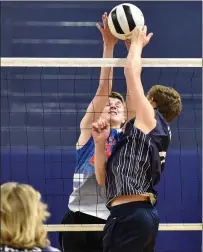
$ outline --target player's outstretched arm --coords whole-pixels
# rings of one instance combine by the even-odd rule
[[[100,186],[104,186],[105,185],[106,169],[106,147],[105,145],[110,133],[110,126],[108,122],[104,119],[99,119],[98,121],[92,124],[92,135],[94,140],[95,146],[95,157],[94,161],[95,173],[97,181]]]
[[[141,80],[142,62],[141,58],[143,47],[148,44],[153,34],[151,33],[147,35],[147,27],[145,26],[142,30],[137,28],[133,31],[131,39],[131,43],[128,54],[127,61],[124,71],[126,79],[128,93],[126,97],[127,117],[128,121],[136,115],[135,127],[140,128],[144,133],[148,133],[150,131],[155,127],[156,123],[154,116],[154,110],[150,103],[146,97],[144,91]]]
[[[108,101],[109,94],[110,94],[112,89],[113,69],[109,67],[106,67],[101,69],[99,85],[96,93],[94,98],[91,102],[88,107],[85,115],[82,120],[80,124],[81,133],[79,139],[78,138],[77,148],[79,148],[83,146],[89,139],[91,135],[91,127],[93,122],[97,121],[101,114],[105,106]],[[105,14],[102,17],[103,24],[103,28],[97,23],[96,25],[100,32],[101,32],[103,39],[103,58],[113,58],[113,53],[115,45],[117,42],[117,38],[114,37],[111,33],[108,27],[108,22],[107,13],[103,13]]]

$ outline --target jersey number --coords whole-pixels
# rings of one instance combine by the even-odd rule
[[[161,160],[161,164],[164,163],[165,163],[166,153],[167,152],[159,152],[159,155]]]

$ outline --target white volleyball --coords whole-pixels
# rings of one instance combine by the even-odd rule
[[[142,28],[143,28],[145,23],[144,16],[141,10],[136,6],[132,4],[127,3],[123,3],[113,8],[110,13],[108,17],[108,25],[111,32],[114,36],[122,40],[130,39],[132,31],[133,31],[135,27]]]

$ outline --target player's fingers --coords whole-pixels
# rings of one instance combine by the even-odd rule
[[[151,39],[153,35],[153,33],[149,33],[147,36],[147,41],[149,42]]]
[[[98,128],[102,128],[102,122],[100,118],[97,123],[98,127]]]
[[[103,21],[104,29],[106,29],[108,25],[108,21],[107,14],[106,11],[103,16],[104,16]]]
[[[103,125],[102,120],[101,118],[98,122],[98,125],[101,130],[103,126],[101,125]]]
[[[108,29],[109,28],[108,23],[108,18],[107,16],[105,23],[105,29]]]
[[[97,132],[99,132],[99,134],[102,130],[102,128],[100,122],[95,123],[97,124],[96,127]]]
[[[102,21],[104,24],[105,17],[104,13],[102,16]]]
[[[97,129],[98,127],[97,123],[93,123],[92,126],[93,129]]]
[[[97,122],[98,124],[98,128],[100,129],[104,128],[103,127],[102,119],[101,119]]]
[[[132,42],[128,39],[126,39],[125,42],[126,46],[129,47],[131,43]]]
[[[92,132],[95,133],[99,133],[100,132],[98,128],[94,126],[92,128]]]
[[[96,23],[96,27],[99,29],[101,29],[101,25],[100,27],[99,23]]]
[[[98,24],[100,23],[96,23],[96,27],[100,30],[101,33],[103,33],[103,28]]]
[[[144,25],[143,30],[144,33],[147,34],[147,27],[148,26]]]
[[[106,128],[108,124],[107,120],[105,118],[103,121],[103,128]]]
[[[132,31],[135,33],[141,33],[139,32],[143,31],[144,27],[143,28],[139,26],[138,27],[134,27],[136,28]]]
[[[106,120],[104,119],[102,119],[102,128],[105,128],[107,124]]]
[[[101,121],[101,129],[105,129],[107,127],[107,123],[106,119],[103,118]]]
[[[136,27],[132,32],[132,36],[136,36],[135,37],[139,36],[140,33],[142,33],[142,28],[140,27]]]

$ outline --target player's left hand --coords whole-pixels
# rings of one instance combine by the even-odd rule
[[[105,46],[109,46],[114,47],[118,40],[111,32],[108,26],[108,19],[107,12],[105,12],[102,17],[103,27],[103,29],[99,24],[98,22],[96,25],[97,29],[98,28],[102,35],[104,44]]]
[[[147,36],[147,26],[145,25],[143,29],[137,28],[137,27],[133,30],[131,38],[131,43],[135,43],[141,45],[143,47],[145,47],[150,41],[153,35],[153,33],[149,33]]]

